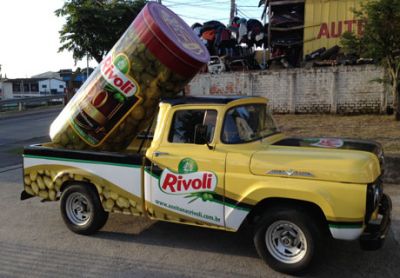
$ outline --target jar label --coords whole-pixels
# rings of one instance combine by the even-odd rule
[[[136,80],[129,76],[130,66],[130,60],[124,53],[120,53],[114,56],[110,54],[103,60],[99,66],[101,76],[93,84],[91,88],[88,88],[88,92],[84,99],[80,101],[74,109],[76,112],[71,118],[70,123],[72,127],[81,138],[84,141],[88,144],[95,147],[101,145],[107,138],[142,100],[138,95],[140,88]]]
[[[101,73],[104,79],[112,86],[120,92],[127,97],[131,97],[137,92],[138,86],[137,82],[125,75],[130,71],[130,63],[128,58],[124,53],[120,53],[112,60],[112,55],[108,55],[100,64]]]

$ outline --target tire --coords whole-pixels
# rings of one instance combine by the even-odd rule
[[[277,271],[289,274],[304,274],[306,271],[315,261],[320,256],[323,243],[323,232],[319,224],[318,220],[305,212],[302,212],[301,208],[276,207],[270,209],[267,213],[263,215],[257,224],[254,236],[254,243],[259,256],[272,268]]]
[[[95,233],[104,226],[108,218],[108,212],[104,211],[97,192],[88,185],[82,184],[75,184],[66,188],[63,192],[61,198],[61,215],[67,227],[72,231],[78,234],[87,235],[93,234]]]

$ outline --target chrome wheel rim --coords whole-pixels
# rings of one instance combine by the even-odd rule
[[[285,221],[281,220],[273,223],[268,227],[266,231],[265,238],[266,246],[270,254],[276,259],[281,262],[288,264],[293,264],[298,262],[302,260],[306,254],[307,250],[307,242],[304,234],[302,230],[296,225],[289,221]]]
[[[81,193],[75,192],[68,196],[68,197],[66,201],[66,208],[65,206],[67,216],[70,221],[75,225],[81,226],[85,225],[90,221],[92,212],[89,206],[89,202],[87,198],[83,195]]]

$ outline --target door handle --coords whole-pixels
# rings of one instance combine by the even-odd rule
[[[156,151],[152,153],[154,154],[153,155],[156,157],[169,155],[169,153],[165,152]]]

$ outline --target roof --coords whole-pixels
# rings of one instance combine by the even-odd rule
[[[209,97],[211,96],[204,97],[198,96],[200,97],[184,97],[170,98],[162,99],[162,102],[166,103],[171,104],[171,106],[186,104],[227,104],[233,101],[240,99],[244,99],[253,98],[249,96],[223,96]]]
[[[47,80],[56,80],[64,82],[62,79],[54,78],[14,78],[12,79],[7,79],[8,82],[37,82]]]
[[[49,79],[59,79],[60,81],[61,77],[60,74],[57,72],[47,71],[49,72],[46,72],[32,76],[32,78]]]

